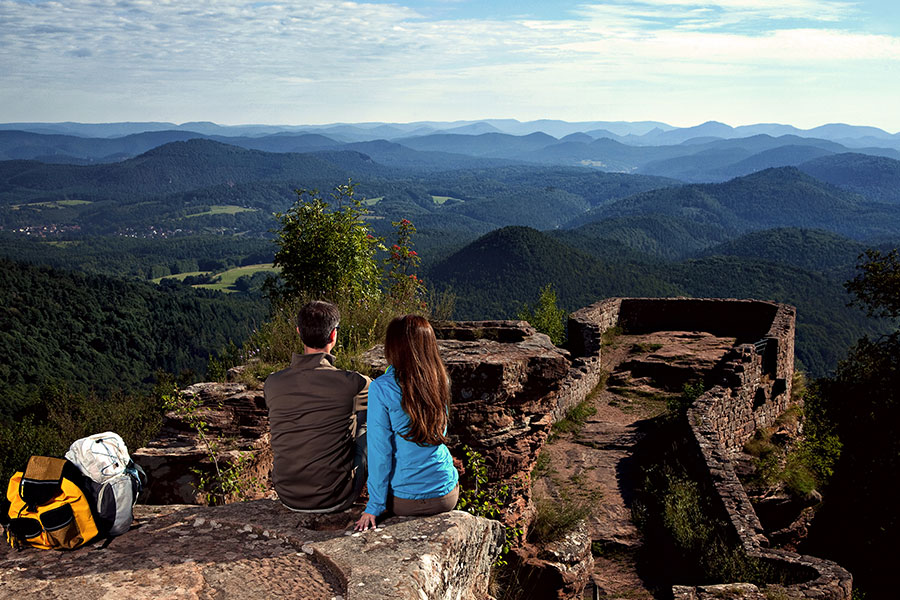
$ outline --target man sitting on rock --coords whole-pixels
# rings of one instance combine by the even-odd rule
[[[369,379],[361,374],[336,368],[331,351],[336,343],[340,315],[336,306],[327,302],[315,301],[304,305],[297,315],[297,330],[304,347],[304,354],[294,354],[290,366],[269,376],[264,384],[265,400],[268,408],[274,464],[272,477],[276,492],[284,505],[295,511],[321,513],[342,511],[350,507],[359,496],[367,476],[366,447],[366,412]]]

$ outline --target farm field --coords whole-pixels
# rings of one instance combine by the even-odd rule
[[[211,205],[207,211],[186,215],[186,218],[213,215],[222,215],[220,214],[232,215],[244,212],[253,212],[258,209],[242,207],[235,205]]]
[[[449,201],[462,202],[460,199],[449,196],[440,196],[432,195],[432,199],[434,203],[438,205],[442,205]]]
[[[210,271],[202,271],[186,272],[153,279],[150,281],[157,284],[163,279],[175,279],[181,281],[190,276],[199,276],[206,275],[214,278],[214,282],[207,284],[200,284],[191,286],[197,288],[211,289],[229,293],[237,291],[234,287],[235,282],[242,276],[247,275],[251,276],[258,272],[266,272],[277,273],[279,269],[275,267],[270,263],[261,263],[263,264],[247,265],[230,269],[217,273]]]
[[[234,287],[234,283],[241,277],[245,275],[251,276],[258,272],[267,272],[276,273],[280,270],[269,263],[250,265],[230,269],[217,274],[213,284],[200,284],[192,287],[208,289],[212,289],[228,293],[237,291]]]
[[[43,201],[14,205],[10,208],[14,210],[18,210],[22,208],[46,208],[55,209],[92,204],[92,201],[70,199],[72,200]]]

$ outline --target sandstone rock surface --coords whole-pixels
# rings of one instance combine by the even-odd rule
[[[385,600],[398,598],[481,599],[486,597],[489,568],[503,540],[500,524],[457,511],[426,518],[394,518],[384,522],[378,529],[354,534],[347,530],[353,516],[346,513],[320,518],[292,513],[276,501],[262,500],[216,507],[186,506],[137,506],[138,525],[103,549],[96,544],[67,553],[29,549],[18,552],[6,546],[0,551],[0,598],[73,599],[127,598],[131,599],[276,598]]]
[[[245,476],[260,482],[253,497],[260,498],[270,494],[266,486],[270,478],[272,456],[269,438],[267,411],[262,390],[248,390],[245,385],[236,383],[199,383],[186,388],[182,393],[197,397],[201,403],[198,415],[208,424],[209,436],[221,440],[221,454],[224,465],[233,461],[243,454],[249,458]],[[148,473],[148,484],[140,500],[149,504],[204,504],[204,499],[197,489],[199,479],[195,469],[211,474],[214,468],[208,456],[208,450],[188,423],[171,411],[166,414],[162,430],[146,447],[135,450],[130,456]]]
[[[695,587],[685,586],[673,586],[673,594],[674,600],[765,600],[766,596],[755,585],[747,583],[733,583],[731,584],[721,584]]]

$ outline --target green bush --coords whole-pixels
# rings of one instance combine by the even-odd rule
[[[662,526],[668,538],[666,542],[656,542],[663,546],[671,546],[671,551],[665,560],[672,561],[673,568],[679,571],[680,581],[690,581],[702,584],[730,582],[750,582],[758,585],[781,582],[779,577],[764,563],[747,555],[740,549],[727,541],[725,523],[713,516],[715,512],[708,498],[697,482],[689,479],[683,470],[670,466],[658,471],[655,477],[656,481],[650,485],[658,496],[660,517],[651,516],[645,519],[643,525],[646,530],[650,521]]]
[[[375,258],[376,250],[384,248],[381,240],[372,235],[370,227],[363,219],[369,212],[355,195],[354,184],[336,186],[328,202],[315,190],[297,190],[298,200],[287,212],[275,214],[281,223],[276,242],[280,246],[274,257],[274,266],[280,267],[284,288],[282,293],[289,298],[304,294],[331,301],[341,298],[354,302],[376,297],[380,294],[381,272]]]
[[[713,535],[713,527],[705,513],[705,508],[701,503],[701,497],[697,483],[670,472],[667,476],[667,486],[663,499],[663,523],[679,547],[688,553],[694,553],[702,551]]]
[[[686,454],[696,451],[684,437],[683,425],[674,419],[660,419],[660,428],[639,447],[635,456],[639,484],[636,488],[632,508],[633,520],[642,531],[645,541],[641,567],[656,574],[663,585],[679,584],[700,585],[733,582],[749,582],[758,585],[784,582],[785,573],[776,572],[769,564],[746,555],[735,543],[730,525],[725,519],[712,488],[692,476],[688,466],[683,461]]]
[[[782,484],[793,495],[803,497],[815,489],[826,486],[841,452],[840,440],[825,424],[804,414],[816,414],[815,386],[810,386],[802,395],[807,401],[807,411],[792,406],[776,419],[775,427],[757,430],[752,438],[744,444],[744,451],[756,458],[756,473],[751,482],[770,487]],[[804,418],[804,439],[788,447],[777,445],[772,440],[772,434],[777,426],[795,426]]]
[[[521,495],[523,481],[514,484],[489,482],[484,457],[476,451],[467,446],[463,448],[465,455],[463,477],[460,482],[460,492],[457,508],[474,515],[505,522],[506,507],[516,498]],[[514,544],[519,543],[523,530],[519,524],[504,524],[505,540],[500,555],[495,563],[496,567],[504,567],[508,565],[506,556]]]
[[[690,407],[705,391],[704,386],[702,382],[690,382],[684,384],[681,395],[674,396],[667,398],[667,407],[670,412],[677,415],[684,414]]]

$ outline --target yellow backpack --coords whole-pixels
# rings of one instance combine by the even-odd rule
[[[65,459],[32,455],[24,472],[16,472],[9,481],[2,518],[7,540],[14,547],[31,546],[44,549],[74,549],[94,539],[99,533],[89,499],[79,484],[82,477],[77,467]]]

